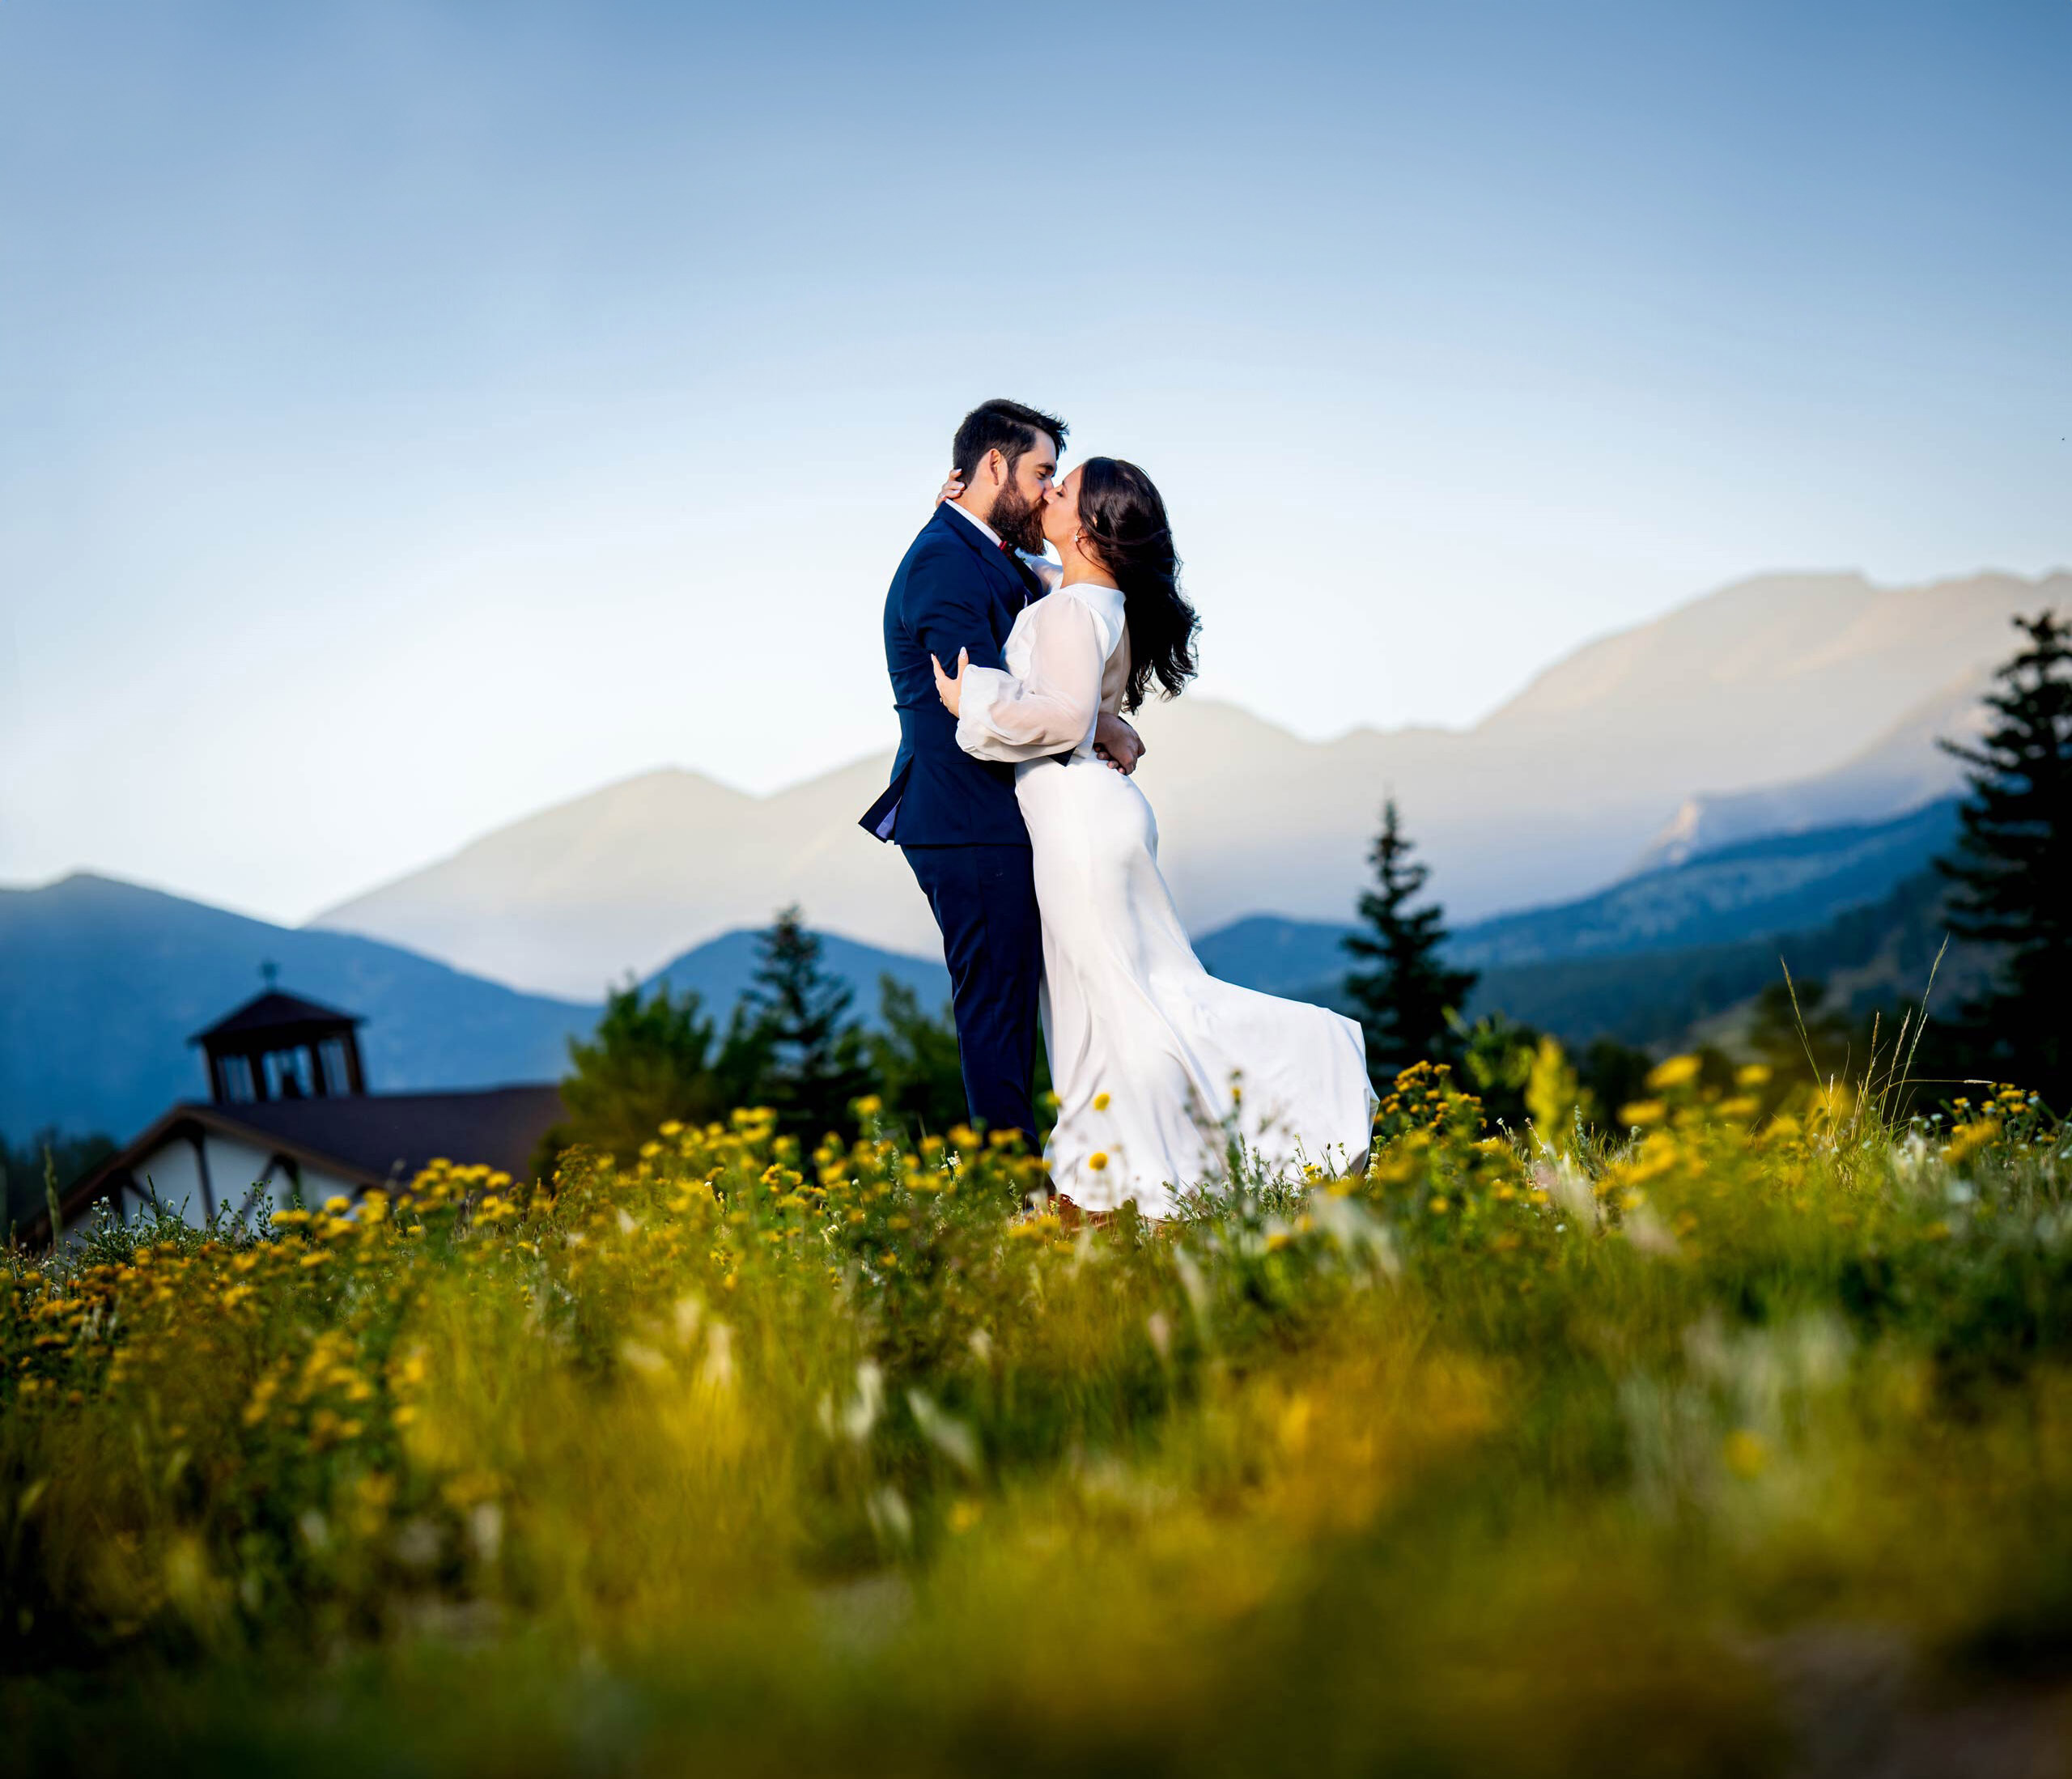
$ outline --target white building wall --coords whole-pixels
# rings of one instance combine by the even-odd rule
[[[210,1183],[219,1207],[227,1218],[251,1221],[266,1208],[287,1208],[297,1192],[292,1172],[285,1165],[272,1164],[271,1151],[211,1132],[204,1136]],[[193,1144],[183,1136],[166,1143],[138,1163],[133,1170],[138,1189],[123,1191],[117,1212],[126,1222],[151,1213],[146,1187],[153,1191],[162,1211],[199,1229],[207,1221],[204,1195]],[[300,1201],[313,1208],[334,1195],[356,1199],[359,1189],[354,1182],[305,1165],[300,1175]]]
[[[206,1206],[194,1148],[185,1139],[179,1139],[164,1144],[142,1160],[132,1171],[138,1190],[134,1195],[125,1189],[117,1208],[125,1221],[134,1217],[146,1202],[144,1194],[148,1191],[163,1212],[198,1228],[206,1221]]]

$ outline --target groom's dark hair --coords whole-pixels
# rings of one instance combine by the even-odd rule
[[[986,401],[966,415],[956,432],[953,448],[953,463],[957,476],[968,485],[988,452],[997,448],[1001,452],[1011,474],[1020,457],[1035,446],[1038,434],[1047,435],[1059,450],[1063,451],[1068,428],[1065,422],[1024,405],[1004,399]]]

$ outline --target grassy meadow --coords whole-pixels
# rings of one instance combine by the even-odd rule
[[[1876,1770],[1902,1746],[2017,1761],[2053,1745],[2072,1661],[2072,1148],[2037,1104],[2011,1089],[1905,1118],[1881,1094],[1803,1090],[1772,1115],[1762,1081],[1709,1089],[1690,1058],[1662,1065],[1616,1140],[1581,1131],[1551,1052],[1535,1084],[1538,1131],[1493,1130],[1441,1070],[1411,1070],[1385,1105],[1364,1178],[1257,1181],[1199,1197],[1174,1224],[1072,1229],[1023,1205],[1034,1164],[963,1132],[909,1148],[885,1132],[804,1154],[754,1110],[703,1129],[665,1127],[637,1157],[570,1157],[550,1186],[441,1165],[397,1195],[277,1216],[263,1231],[105,1225],[58,1255],[0,1259],[0,1734],[31,1772],[628,1773],[1747,1773]]]

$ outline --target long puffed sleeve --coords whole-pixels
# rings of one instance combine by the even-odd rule
[[[966,668],[956,737],[960,749],[978,758],[1008,763],[1036,759],[1076,749],[1090,738],[1098,718],[1108,639],[1096,614],[1083,601],[1067,592],[1048,595],[1027,613],[1030,653],[1027,673],[1019,679],[1004,671],[969,665]]]

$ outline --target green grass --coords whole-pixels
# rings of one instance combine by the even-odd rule
[[[758,1116],[660,1138],[634,1165],[575,1156],[550,1189],[440,1167],[395,1200],[250,1233],[106,1227],[53,1261],[15,1255],[0,1276],[0,1732],[37,1773],[252,1769],[426,1772],[1736,1773],[1780,1770],[1834,1726],[1823,1689],[1844,1656],[1904,1678],[1887,1717],[1954,1699],[2023,1710],[2072,1670],[2072,1174],[2065,1135],[2022,1095],[1893,1127],[1838,1093],[1751,1131],[1752,1102],[1707,1097],[1668,1064],[1642,1138],[1548,1147],[1485,1136],[1475,1103],[1414,1071],[1386,1106],[1364,1180],[1259,1182],[1198,1196],[1176,1224],[1073,1233],[1021,1207],[1030,1164],[971,1143],[909,1155],[886,1140],[800,1157]]]

